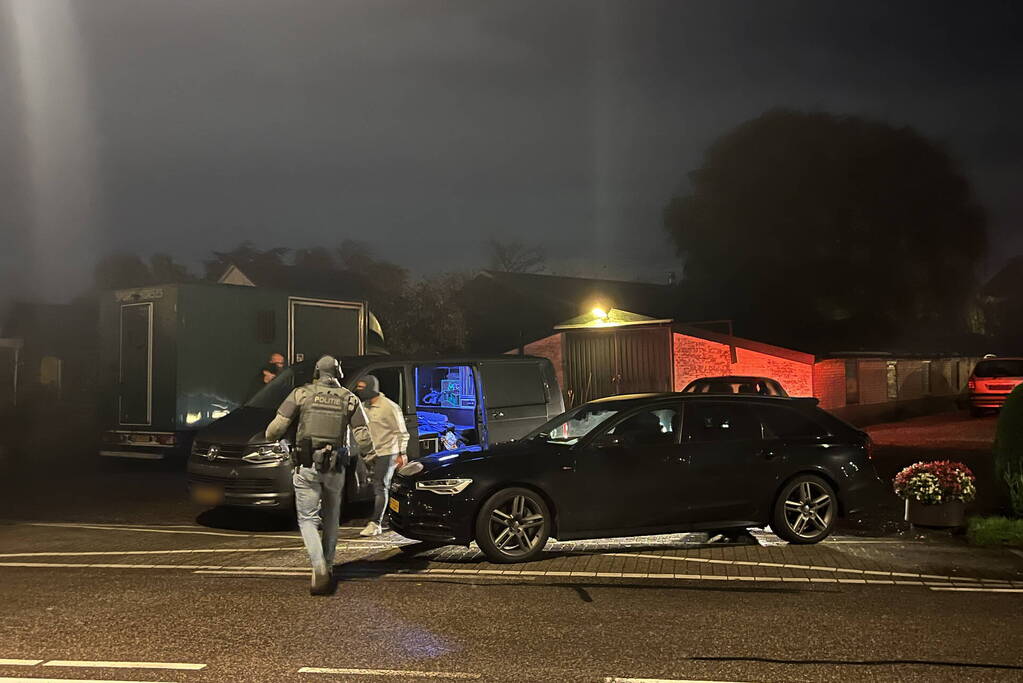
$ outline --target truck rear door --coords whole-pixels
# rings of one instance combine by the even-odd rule
[[[289,301],[289,350],[290,362],[294,364],[303,360],[315,360],[320,356],[328,353],[343,356],[363,355],[365,348],[365,307],[359,303],[291,297]]]
[[[120,313],[118,421],[121,426],[147,426],[152,424],[153,303],[122,304]]]

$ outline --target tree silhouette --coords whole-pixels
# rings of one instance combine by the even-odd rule
[[[101,258],[94,269],[94,284],[97,289],[116,289],[138,287],[150,285],[190,282],[196,279],[187,267],[174,261],[173,257],[165,253],[156,253],[150,257],[148,263],[136,254],[128,252],[114,252]]]
[[[293,258],[293,264],[297,266],[318,269],[337,269],[337,263],[332,252],[324,247],[311,247],[313,248],[299,249],[294,251]]]
[[[263,250],[256,248],[252,241],[244,241],[232,250],[224,252],[213,251],[213,258],[204,262],[207,280],[216,281],[222,276],[230,265],[234,265],[244,271],[246,265],[253,265],[257,267],[266,265],[273,266],[285,265],[285,260],[291,250],[287,248],[280,247]]]
[[[542,247],[536,246],[531,247],[515,241],[505,242],[492,238],[488,242],[490,269],[499,271],[515,273],[542,273],[546,268],[546,255]]]
[[[975,288],[975,270],[986,249],[986,217],[960,170],[943,148],[912,130],[855,117],[776,110],[743,124],[718,139],[707,152],[701,167],[690,174],[691,192],[673,199],[665,212],[665,226],[684,260],[691,289],[704,294],[704,304],[760,329],[791,330],[796,326],[845,322],[890,338],[915,325],[966,327],[966,309]]]

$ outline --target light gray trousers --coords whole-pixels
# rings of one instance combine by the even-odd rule
[[[318,472],[315,468],[299,467],[293,472],[293,481],[298,524],[313,570],[318,573],[326,573],[333,565],[336,549],[340,508],[345,475],[343,468],[339,471]]]

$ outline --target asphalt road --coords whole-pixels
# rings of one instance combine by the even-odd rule
[[[1023,681],[1023,633],[1018,616],[1023,599],[1023,557],[1005,550],[976,551],[954,537],[920,539],[897,530],[849,529],[819,547],[794,547],[761,532],[741,546],[708,546],[688,535],[553,545],[538,562],[513,567],[488,565],[474,549],[400,553],[401,538],[359,539],[356,532],[366,508],[349,509],[340,548],[338,593],[329,597],[309,597],[304,556],[291,518],[201,510],[185,500],[182,475],[173,466],[105,461],[101,467],[42,477],[30,467],[5,480],[0,520],[0,680],[231,681],[513,680],[518,681],[694,680],[709,681]],[[934,448],[909,441],[883,457],[915,457]],[[949,430],[949,420],[938,420],[934,429]],[[981,459],[983,445],[969,452]]]
[[[1000,594],[903,592],[866,587],[832,590],[771,586],[642,585],[476,579],[362,579],[345,581],[332,598],[313,598],[304,593],[305,579],[293,577],[245,578],[97,570],[39,569],[7,569],[3,575],[3,657],[31,660],[166,662],[205,665],[198,671],[29,666],[0,667],[0,679],[17,676],[166,681],[364,680],[428,680],[440,673],[475,680],[558,681],[601,681],[610,678],[734,681],[1009,681],[1023,678],[1023,634],[1018,624],[1019,597]],[[304,667],[359,671],[346,674],[298,673]]]

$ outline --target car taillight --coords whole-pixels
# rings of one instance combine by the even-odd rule
[[[974,377],[970,377],[968,380],[968,389],[972,391],[976,389],[976,381]]]

